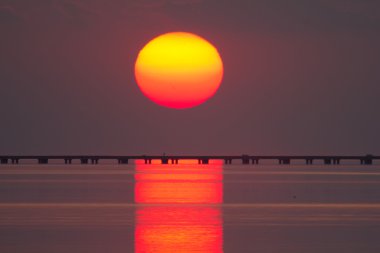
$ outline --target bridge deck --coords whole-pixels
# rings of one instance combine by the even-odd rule
[[[9,162],[14,163],[19,163],[20,160],[35,160],[41,164],[45,164],[49,162],[49,160],[62,160],[66,163],[70,163],[74,160],[78,160],[84,164],[89,162],[94,163],[98,163],[99,160],[114,160],[126,164],[130,160],[143,160],[147,163],[151,163],[152,160],[161,160],[163,164],[167,164],[170,160],[173,163],[178,163],[179,160],[197,160],[202,164],[207,164],[211,160],[224,160],[226,164],[230,164],[234,160],[241,160],[243,164],[248,164],[252,161],[252,164],[258,164],[260,160],[278,160],[280,164],[289,164],[293,160],[305,160],[307,164],[312,164],[314,160],[321,160],[326,164],[340,164],[341,161],[346,160],[355,160],[360,161],[361,164],[373,164],[373,160],[380,160],[380,156],[366,155],[362,156],[336,155],[333,156],[325,155],[289,156],[285,155],[127,155],[123,156],[117,155],[0,155],[0,161],[3,165]]]

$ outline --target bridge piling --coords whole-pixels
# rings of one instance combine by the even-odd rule
[[[372,159],[364,158],[366,159],[362,159],[361,158],[360,163],[365,165],[369,165],[373,164],[373,163]]]
[[[198,164],[209,164],[209,159],[207,158],[200,158],[202,159],[198,159]]]
[[[245,165],[250,163],[250,159],[248,155],[242,155],[242,164],[246,164]]]
[[[46,158],[39,158],[38,161],[39,164],[48,164],[48,159]]]
[[[252,159],[252,164],[259,164],[259,159],[254,159],[256,158]]]
[[[310,165],[313,164],[313,159],[306,159],[306,164]]]
[[[119,158],[118,160],[118,164],[128,164],[129,162],[130,161],[126,158]]]
[[[290,163],[290,159],[288,158],[280,158],[279,160],[279,164],[289,165]]]
[[[333,160],[333,164],[338,165],[340,164],[340,159],[338,158],[334,158]]]
[[[232,159],[227,158],[225,159],[224,160],[225,164],[232,164]]]

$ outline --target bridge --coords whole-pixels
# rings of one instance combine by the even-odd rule
[[[328,165],[333,164],[337,165],[344,161],[358,161],[358,164],[370,165],[374,163],[375,160],[380,160],[380,156],[369,155],[357,156],[320,156],[316,155],[306,156],[287,156],[275,155],[271,156],[239,155],[236,156],[222,155],[201,156],[197,155],[139,155],[123,156],[101,155],[29,155],[31,156],[23,155],[0,155],[0,164],[18,164],[24,160],[33,160],[40,164],[48,164],[49,161],[58,160],[62,161],[66,164],[71,164],[76,160],[83,164],[98,164],[100,160],[110,160],[117,161],[118,164],[127,164],[132,160],[143,160],[147,164],[151,164],[153,160],[160,160],[162,164],[178,164],[178,160],[197,160],[199,164],[209,164],[209,160],[223,160],[225,164],[232,164],[233,160],[241,161],[242,164],[259,164],[260,161],[267,160],[273,160],[278,161],[278,164],[284,165],[288,165],[295,161],[303,161],[309,165],[313,164],[317,160],[322,161],[323,164]]]

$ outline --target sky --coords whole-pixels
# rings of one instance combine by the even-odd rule
[[[205,0],[35,0],[0,0],[0,154],[126,154],[227,154],[276,155],[380,154],[380,2],[375,0],[250,0],[243,1]],[[151,39],[161,34],[174,31],[190,32],[202,36],[218,48],[224,64],[224,78],[216,95],[200,106],[191,109],[177,110],[161,107],[144,97],[136,83],[134,75],[134,64],[139,51]]]

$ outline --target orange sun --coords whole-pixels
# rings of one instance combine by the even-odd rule
[[[135,64],[135,74],[136,80],[143,94],[156,103],[165,107],[180,109],[194,107],[204,102],[213,96],[219,87],[223,76],[223,64],[220,56],[216,48],[206,40],[194,34],[182,32],[173,32],[160,35],[152,40],[140,51]]]

